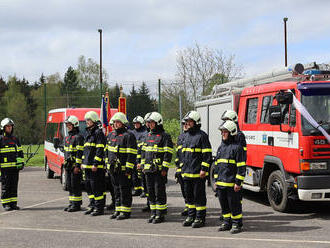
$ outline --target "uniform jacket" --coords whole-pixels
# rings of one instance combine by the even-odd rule
[[[186,132],[182,132],[178,137],[177,143],[176,156],[175,163],[177,170],[175,171],[180,172],[182,171],[181,168],[183,164],[182,161],[182,147],[185,135],[186,135]]]
[[[212,151],[210,143],[208,137],[208,135],[197,126],[189,129],[186,133],[183,141],[180,159],[182,159],[182,176],[185,178],[200,178],[200,170],[204,171],[208,173],[211,161],[212,161]]]
[[[79,133],[79,129],[78,128],[74,128],[73,130],[69,132],[69,135],[65,137],[64,146],[64,154],[65,160],[70,161],[72,162],[74,166],[80,167],[81,163],[82,163],[82,159],[84,148],[84,140],[83,136]]]
[[[141,164],[143,168],[145,173],[154,173],[161,170],[168,171],[171,162],[173,151],[173,145],[172,140],[170,135],[165,132],[162,126],[157,126],[155,130],[151,130],[145,138],[145,141],[143,145],[142,151],[142,155]]]
[[[97,166],[99,168],[104,168],[104,153],[106,140],[105,136],[102,131],[98,126],[95,126],[91,128],[92,129],[87,128],[87,133],[84,142],[84,147],[82,161],[82,168],[87,169],[91,169],[93,165]]]
[[[137,153],[136,164],[140,164],[141,162],[142,147],[144,143],[146,135],[148,134],[148,132],[145,126],[142,126],[142,127],[138,129],[134,129],[132,132],[135,136],[137,144]]]
[[[234,184],[241,185],[245,178],[246,168],[244,151],[241,145],[235,142],[234,138],[230,137],[229,141],[222,141],[222,142],[218,149],[215,161],[215,173],[214,177],[216,178],[216,184],[219,188],[226,187],[233,187]]]
[[[107,169],[113,172],[122,172],[126,173],[126,172],[130,173],[134,166],[136,160],[137,150],[136,138],[132,132],[128,132],[126,128],[122,128],[116,130],[112,132],[107,136],[106,153],[106,159]]]
[[[0,135],[0,166],[1,170],[6,169],[17,169],[17,158],[19,158],[23,159],[24,155],[23,154],[23,150],[21,146],[18,138],[11,134],[11,136],[5,133],[2,135]]]

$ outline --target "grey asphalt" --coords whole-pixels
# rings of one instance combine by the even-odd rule
[[[110,211],[106,211],[106,215],[94,217],[83,215],[83,212],[67,213],[62,210],[68,203],[68,192],[63,191],[58,179],[46,179],[44,169],[35,167],[28,167],[20,174],[19,191],[19,204],[22,209],[18,211],[5,212],[0,208],[0,247],[99,247],[216,247],[330,247],[330,229],[329,225],[330,213],[330,203],[298,203],[296,209],[288,213],[280,213],[273,210],[268,205],[264,194],[258,194],[250,192],[244,192],[243,206],[244,224],[244,232],[234,235],[227,232],[218,232],[218,219],[220,211],[219,203],[210,188],[208,188],[208,209],[206,226],[199,229],[182,226],[183,217],[179,216],[184,204],[179,187],[174,181],[173,176],[174,171],[171,170],[167,187],[169,211],[165,223],[159,224],[147,224],[148,213],[144,213],[140,210],[145,204],[146,200],[134,196],[132,218],[127,220],[118,221],[109,219]],[[84,192],[84,208],[87,204],[87,198]]]

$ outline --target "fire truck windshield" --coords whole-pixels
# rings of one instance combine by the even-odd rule
[[[303,104],[314,119],[329,133],[330,133],[330,95],[304,95],[302,94],[301,100]],[[303,134],[306,135],[320,135],[320,132],[313,127],[306,119],[302,117],[302,124]]]

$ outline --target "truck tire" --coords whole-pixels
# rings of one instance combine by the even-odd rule
[[[54,178],[54,173],[49,167],[47,160],[47,158],[44,159],[45,163],[45,167],[46,177],[47,179],[51,179]]]
[[[62,187],[64,191],[68,191],[68,187],[66,179],[66,170],[62,167],[61,173],[60,182],[62,185]]]
[[[211,185],[212,190],[215,192],[216,192],[216,188],[215,185],[216,179],[214,178],[215,168],[215,164],[214,162],[211,164],[209,176],[209,180]]]
[[[285,180],[280,170],[274,170],[270,175],[268,179],[267,186],[267,194],[269,202],[272,208],[277,211],[281,212],[285,212],[289,209],[288,188],[286,184]]]

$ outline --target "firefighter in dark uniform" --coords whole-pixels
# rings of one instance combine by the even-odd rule
[[[183,165],[182,168],[182,176],[184,180],[184,189],[189,210],[188,211],[188,216],[183,223],[183,226],[191,226],[194,228],[199,228],[205,225],[206,209],[206,193],[205,184],[212,158],[212,152],[210,143],[207,134],[201,130],[201,118],[199,113],[195,111],[189,111],[184,118],[187,123],[187,131],[182,146],[182,153],[181,157]]]
[[[232,121],[228,120],[218,128],[221,130],[222,138],[222,142],[218,149],[215,162],[215,176],[218,196],[222,211],[223,221],[218,231],[224,231],[229,230],[232,234],[242,232],[242,208],[240,191],[245,177],[246,169],[244,150],[241,145],[235,142],[235,137],[237,134],[237,125]]]
[[[173,151],[173,144],[170,135],[166,133],[163,127],[163,117],[157,112],[152,112],[148,119],[150,128],[150,132],[147,136],[143,148],[141,164],[145,173],[148,192],[149,196],[148,196],[151,212],[151,216],[148,220],[149,223],[153,223],[155,224],[163,222],[167,211],[167,202],[166,191],[167,173],[171,162]]]
[[[124,113],[118,112],[111,119],[114,123],[115,132],[113,132],[107,137],[106,154],[106,158],[107,168],[110,172],[115,190],[115,211],[110,218],[113,219],[121,220],[129,218],[131,214],[132,196],[132,183],[131,176],[136,161],[137,149],[136,140],[134,134],[128,131],[125,125],[129,124]]]
[[[69,194],[69,206],[64,209],[64,211],[73,212],[80,211],[82,203],[82,196],[81,181],[82,177],[81,168],[82,158],[84,147],[84,140],[83,136],[79,133],[79,121],[77,117],[72,115],[68,117],[65,121],[66,127],[68,131],[68,136],[65,137],[64,150],[65,163],[64,165],[66,172],[66,181],[68,186]]]
[[[85,171],[86,178],[85,183],[86,190],[90,203],[89,208],[84,214],[90,214],[91,216],[104,215],[105,197],[105,181],[104,158],[104,154],[106,139],[102,130],[98,125],[99,117],[97,113],[93,111],[90,111],[85,114],[85,117],[87,128],[86,127],[87,133],[84,142],[84,147],[83,156],[82,167]]]
[[[23,151],[18,138],[13,135],[14,127],[14,122],[10,118],[6,118],[1,121],[1,130],[2,134],[0,136],[0,164],[2,189],[1,194],[1,202],[3,206],[6,211],[17,210],[21,209],[17,205],[17,192],[19,176],[19,170],[23,169],[24,167]]]
[[[182,146],[186,132],[187,132],[187,123],[183,120],[182,119],[183,132],[178,136],[177,145],[177,152],[175,161],[176,169],[175,178],[177,181],[177,183],[179,183],[183,198],[184,198],[185,203],[185,207],[181,213],[182,216],[187,216],[188,214],[188,210],[189,210],[187,201],[186,200],[186,195],[184,189],[184,182],[182,176],[182,166],[183,164],[181,156],[182,150]]]
[[[136,116],[133,120],[134,129],[132,132],[136,138],[137,144],[138,151],[143,144],[143,141],[146,134],[148,133],[146,128],[144,124],[144,119],[140,116]],[[137,157],[132,176],[133,184],[134,188],[133,192],[133,196],[140,196],[144,190],[142,183],[142,171],[137,169],[137,164],[141,164],[141,154],[140,152],[137,156]]]

